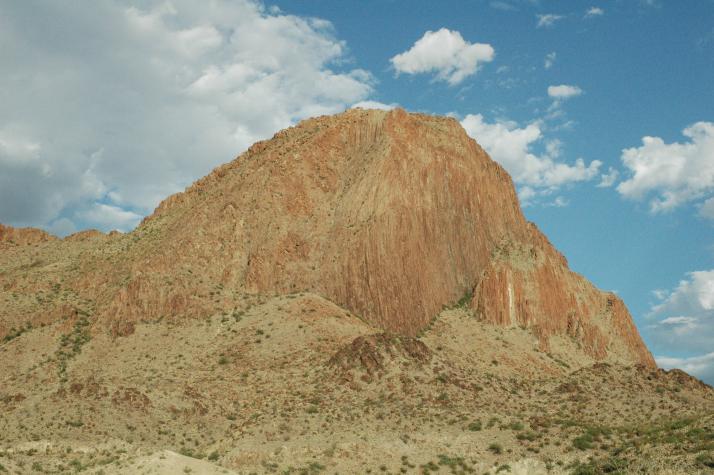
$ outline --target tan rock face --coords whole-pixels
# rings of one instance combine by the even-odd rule
[[[184,192],[168,198],[133,233],[108,237],[95,253],[83,253],[68,284],[84,299],[91,302],[98,318],[116,334],[129,334],[138,320],[200,316],[235,308],[237,296],[253,293],[315,292],[354,312],[379,329],[414,336],[444,307],[473,292],[472,306],[483,319],[501,325],[519,325],[531,328],[545,350],[553,335],[575,338],[591,358],[654,364],[620,300],[602,293],[568,269],[566,262],[531,223],[524,220],[510,176],[467,135],[456,120],[403,112],[352,110],[339,115],[308,120],[256,145],[232,162],[218,168]]]
[[[40,229],[32,228],[13,228],[13,227],[0,224],[0,246],[4,245],[25,245],[51,241],[57,239],[57,238]]]

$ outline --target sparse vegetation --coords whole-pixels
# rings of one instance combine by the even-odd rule
[[[67,381],[67,365],[69,361],[80,353],[84,345],[90,341],[89,325],[88,314],[78,309],[78,315],[72,330],[69,334],[63,334],[60,338],[59,348],[55,355],[58,364],[59,378],[61,382]]]
[[[6,343],[11,341],[14,339],[19,337],[26,332],[32,330],[32,325],[29,321],[25,325],[19,328],[11,328],[9,332],[3,338],[2,343]]]

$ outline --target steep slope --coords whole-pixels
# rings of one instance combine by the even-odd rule
[[[70,319],[85,311],[116,335],[130,335],[138,322],[206,316],[239,308],[240,297],[247,294],[282,294],[300,291],[314,292],[351,311],[377,328],[412,336],[424,329],[443,307],[473,293],[472,305],[480,319],[499,325],[527,327],[538,339],[542,350],[549,350],[552,336],[572,338],[588,359],[655,365],[623,305],[614,296],[604,294],[567,268],[567,262],[535,227],[523,218],[510,176],[468,137],[455,119],[394,112],[355,110],[335,116],[308,120],[256,145],[232,162],[220,167],[182,193],[169,197],[132,234],[119,236],[88,236],[73,262],[46,276],[44,272],[0,263],[0,276],[7,292],[31,293],[34,285],[64,289],[76,296],[71,305],[50,298],[41,304]],[[66,241],[46,245],[47,251],[71,244]],[[29,320],[36,318],[32,304],[23,311]]]

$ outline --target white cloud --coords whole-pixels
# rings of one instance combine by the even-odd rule
[[[367,101],[361,101],[352,105],[351,108],[373,109],[384,110],[390,110],[399,107],[399,105],[395,103],[387,104],[381,102],[369,100]]]
[[[537,155],[532,151],[532,147],[543,140],[540,123],[532,123],[524,127],[519,127],[516,123],[503,121],[492,123],[485,122],[481,114],[469,114],[461,122],[466,132],[480,144],[494,160],[498,161],[509,173],[520,187],[519,198],[526,204],[537,196],[551,193],[558,188],[572,183],[591,180],[598,175],[601,161],[595,160],[586,165],[583,159],[579,158],[572,164],[563,163],[556,160],[560,153],[560,142],[555,140],[546,141],[544,153]],[[561,205],[566,203],[560,200]]]
[[[699,356],[685,357],[681,358],[662,356],[656,356],[656,361],[658,365],[666,369],[678,368],[702,380],[710,385],[714,385],[714,352],[710,352]]]
[[[613,186],[619,176],[619,171],[613,167],[609,167],[608,172],[601,175],[601,182],[596,186],[601,187],[609,187]]]
[[[81,218],[88,222],[94,223],[103,229],[118,230],[125,232],[134,228],[142,218],[140,214],[125,210],[119,207],[100,203],[96,203],[89,209],[79,213]]]
[[[655,320],[648,328],[655,341],[671,347],[692,351],[706,351],[712,348],[711,343],[714,339],[714,270],[690,272],[685,279],[680,281],[676,289],[670,292],[658,291],[656,295],[661,301],[653,306],[648,316],[649,320]]]
[[[180,190],[221,163],[228,161],[251,144],[307,116],[338,112],[369,97],[374,80],[368,72],[350,67],[345,43],[336,38],[329,21],[287,15],[249,0],[218,0],[201,4],[187,0],[174,0],[170,2],[142,2],[140,8],[111,2],[30,5],[22,2],[2,3],[0,13],[0,104],[0,222],[67,230],[74,226],[125,227],[136,221],[134,216],[148,213],[167,195]]]
[[[564,85],[549,86],[547,90],[549,97],[550,97],[556,100],[564,100],[581,95],[583,91],[578,86],[570,85]]]
[[[548,53],[545,57],[544,63],[544,67],[545,69],[549,69],[554,65],[556,58],[556,52],[550,52],[552,53]]]
[[[669,144],[659,137],[643,137],[641,146],[623,150],[621,160],[631,174],[630,178],[618,185],[617,190],[625,197],[637,200],[641,200],[651,197],[649,203],[651,212],[661,212],[673,209],[685,203],[705,197],[714,191],[714,122],[698,122],[684,129],[683,135],[690,140],[682,143],[677,142]],[[707,201],[703,206],[705,216],[712,205]]]
[[[668,317],[660,321],[661,324],[670,325],[694,325],[697,321],[697,319],[692,317],[678,316],[673,317]]]
[[[537,28],[552,27],[557,21],[562,20],[565,16],[554,14],[536,14],[537,22]]]
[[[591,18],[601,16],[605,13],[603,9],[599,7],[591,7],[586,11],[585,15],[585,18]]]
[[[656,346],[678,353],[692,353],[701,355],[688,358],[674,358],[662,357],[657,359],[658,363],[666,367],[679,367],[714,384],[714,353],[710,353],[714,339],[714,270],[689,272],[687,278],[680,281],[676,289],[669,291],[658,290],[653,293],[661,301],[652,307],[648,317],[651,323],[644,328]]]
[[[677,288],[668,295],[666,295],[663,302],[653,307],[652,311],[655,315],[667,313],[688,314],[700,314],[710,312],[714,318],[714,270],[707,271],[696,271],[688,274],[689,279],[681,280]]]
[[[495,53],[493,48],[490,44],[476,43],[472,44],[464,40],[459,32],[442,28],[436,32],[428,31],[408,50],[391,58],[390,60],[397,73],[415,74],[422,73],[436,73],[436,79],[455,85],[461,82],[466,78],[476,73],[481,63],[492,61]]]

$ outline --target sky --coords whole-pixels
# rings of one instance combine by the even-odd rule
[[[131,230],[164,199],[237,155],[253,143],[310,116],[336,113],[352,107],[393,108],[452,116],[513,176],[526,217],[536,223],[567,258],[572,268],[604,289],[617,292],[627,304],[644,339],[662,367],[679,367],[714,385],[714,0],[551,0],[464,0],[260,1],[248,0],[68,1],[0,0],[0,223],[39,227],[62,236],[87,228]]]

